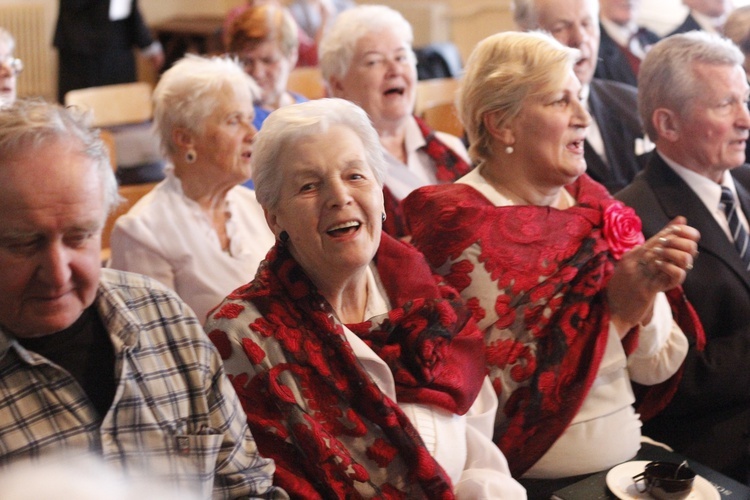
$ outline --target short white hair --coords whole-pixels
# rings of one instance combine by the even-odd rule
[[[188,54],[177,62],[162,75],[153,93],[155,127],[159,135],[162,149],[166,155],[170,155],[177,151],[172,139],[172,133],[175,128],[182,127],[199,134],[202,133],[205,121],[218,106],[222,96],[229,92],[233,92],[238,96],[248,95],[254,102],[260,97],[260,90],[254,80],[247,74],[234,58],[227,56],[204,57],[192,54]]]
[[[413,42],[413,31],[411,25],[398,11],[383,5],[360,5],[344,11],[337,16],[334,23],[324,36],[319,45],[319,65],[324,80],[330,84],[331,78],[343,78],[351,66],[356,44],[365,35],[389,30],[396,34],[411,49]],[[415,65],[416,57],[411,53]]]
[[[284,164],[280,163],[281,154],[297,140],[322,133],[336,125],[342,125],[353,131],[362,141],[365,151],[365,158],[381,188],[384,182],[386,169],[385,159],[378,135],[366,113],[356,104],[340,98],[324,98],[302,103],[285,106],[271,113],[265,121],[261,130],[254,139],[251,161],[255,188],[258,202],[266,209],[273,209],[278,202],[282,186]]]

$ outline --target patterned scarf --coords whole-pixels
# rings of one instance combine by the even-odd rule
[[[229,356],[227,330],[245,329],[241,344],[258,371],[255,376],[234,374],[231,379],[247,413],[249,425],[263,455],[276,460],[275,482],[297,498],[453,498],[451,480],[427,450],[418,433],[401,409],[378,388],[356,357],[332,309],[285,247],[278,245],[271,250],[253,282],[236,290],[212,317],[217,328],[209,334],[225,358]],[[439,285],[422,255],[410,246],[383,235],[375,261],[380,279],[395,309],[360,324],[346,325],[384,360],[393,374],[398,402],[433,405],[463,415],[475,401],[484,377],[482,335],[456,292],[450,287]],[[241,314],[250,301],[259,314],[248,324],[253,333],[247,336],[247,318]],[[408,279],[404,279],[403,270],[409,269]]]
[[[420,149],[425,152],[432,161],[436,172],[436,177],[440,183],[451,183],[471,171],[471,166],[464,159],[436,137],[436,134],[422,119],[414,117],[426,142]],[[403,211],[399,201],[388,188],[384,186],[385,210],[387,217],[383,225],[383,230],[392,236],[399,238],[407,235]]]
[[[596,376],[608,339],[609,319],[606,286],[613,273],[615,260],[625,251],[643,240],[639,220],[632,210],[611,198],[605,188],[584,175],[568,189],[579,204],[565,210],[536,206],[496,207],[474,189],[467,185],[431,186],[417,190],[404,200],[404,208],[415,244],[436,269],[450,259],[453,263],[444,278],[461,292],[472,282],[471,273],[486,272],[498,288],[494,311],[499,317],[485,337],[487,362],[491,379],[500,400],[505,417],[495,429],[495,441],[507,457],[513,476],[518,477],[535,464],[565,430],[580,408]],[[682,371],[660,386],[638,388],[638,410],[645,419],[664,408],[674,394]],[[702,339],[702,329],[692,308],[678,289],[668,294],[684,332]],[[623,347],[629,355],[637,345],[638,328],[634,328],[623,340]],[[468,299],[479,321],[486,314],[475,299]],[[483,267],[475,269],[464,252],[478,252],[476,258]]]

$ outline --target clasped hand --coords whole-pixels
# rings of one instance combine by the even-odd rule
[[[688,272],[692,269],[694,260],[698,253],[698,242],[701,234],[695,229],[687,225],[684,217],[678,216],[643,244],[625,253],[616,265],[614,273],[607,287],[607,291],[612,321],[623,337],[634,325],[650,323],[656,293],[669,290],[683,283]]]

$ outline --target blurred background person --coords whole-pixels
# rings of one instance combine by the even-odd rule
[[[226,14],[222,27],[222,39],[226,51],[234,50],[229,47],[232,42],[234,28],[232,27],[236,19],[249,8],[265,5],[272,5],[282,9],[288,11],[284,4],[278,0],[248,0],[245,4],[235,7]],[[297,23],[293,17],[294,27],[297,44],[296,66],[316,66],[318,62],[318,40],[311,38]],[[251,27],[246,28],[247,36],[252,39],[263,38],[268,30],[272,30],[271,36],[280,36],[276,31],[285,27],[286,21],[281,19],[266,21],[267,27],[257,24],[257,16]]]
[[[274,2],[268,2],[246,8],[232,23],[227,34],[227,51],[238,58],[239,62],[260,88],[260,94],[255,105],[255,116],[253,124],[258,131],[266,117],[278,107],[308,100],[301,95],[287,90],[287,84],[290,72],[296,65],[298,54],[297,28],[293,19],[285,8]]]
[[[739,7],[733,10],[728,16],[724,27],[723,34],[732,41],[742,51],[744,58],[743,67],[746,74],[750,74],[750,5]]]
[[[629,184],[645,163],[644,154],[650,151],[651,144],[646,140],[637,111],[637,91],[635,87],[617,82],[595,78],[600,41],[598,0],[513,0],[514,20],[521,31],[542,30],[549,32],[562,44],[580,50],[580,59],[575,63],[574,71],[582,85],[582,95],[584,104],[591,117],[588,134],[584,144],[584,151],[588,175],[614,193]]]
[[[118,219],[111,236],[111,267],[147,275],[174,289],[203,321],[208,311],[217,304],[232,290],[253,276],[259,264],[274,241],[253,191],[239,185],[251,177],[252,140],[257,131],[252,124],[257,87],[241,67],[229,58],[210,58],[188,55],[164,73],[154,91],[154,119],[164,154],[169,160],[165,179],[134,205],[128,213]]]
[[[357,5],[353,0],[284,0],[287,6],[298,24],[307,35],[319,43],[326,31],[332,24],[340,13]]]
[[[728,14],[733,9],[732,0],[682,0],[682,2],[689,10],[688,15],[682,23],[666,36],[695,30],[703,30],[712,33],[721,33]]]
[[[747,105],[750,89],[742,65],[745,59],[736,46],[720,36],[703,31],[694,31],[669,37],[655,45],[642,66],[639,109],[649,134],[656,144],[655,153],[643,173],[617,197],[634,208],[642,220],[644,234],[650,236],[675,214],[682,214],[702,235],[698,248],[700,255],[684,283],[685,294],[694,305],[706,332],[706,350],[690,349],[685,365],[684,374],[675,396],[664,412],[645,424],[645,433],[689,457],[746,484],[750,473],[749,437],[747,432],[750,427],[750,374],[746,368],[750,349],[750,258],[745,250],[750,212],[750,167],[746,163],[745,151],[750,131],[750,116]]]
[[[140,49],[143,56],[148,58],[155,70],[159,70],[164,63],[165,57],[160,43],[154,39],[140,12],[137,0],[60,0],[53,44],[58,50],[58,101],[64,104],[64,96],[69,90],[113,84],[134,82],[137,78],[134,48]]]
[[[657,34],[637,24],[641,0],[599,0],[600,10],[599,16],[600,28],[600,41],[597,66],[593,77],[622,82],[637,87],[637,75],[641,61],[650,47],[660,39]]]
[[[482,336],[455,290],[438,283],[419,251],[382,233],[384,157],[376,132],[362,109],[342,99],[321,99],[282,108],[271,114],[256,139],[253,160],[258,196],[277,241],[252,282],[234,291],[206,322],[205,329],[218,347],[247,412],[248,421],[262,451],[276,460],[275,482],[297,498],[407,498],[526,499],[523,488],[510,477],[504,457],[490,439],[497,401],[484,373]]]
[[[612,198],[605,188],[586,175],[583,145],[590,120],[581,99],[581,85],[572,68],[581,55],[545,34],[508,32],[485,38],[467,60],[457,109],[468,134],[476,169],[452,185],[420,187],[403,202],[415,246],[423,252],[434,269],[462,292],[484,334],[489,374],[500,401],[493,437],[507,458],[513,477],[522,477],[531,498],[549,498],[561,479],[577,481],[579,475],[597,472],[634,458],[640,447],[641,423],[666,403],[688,349],[688,340],[673,320],[669,302],[662,292],[678,287],[692,265],[699,233],[677,218],[644,244],[635,212]],[[631,381],[651,387],[659,396],[637,407]]]
[[[15,44],[15,40],[11,33],[5,29],[0,27],[0,106],[11,104],[15,101],[17,94],[17,76],[23,69],[23,62],[14,56]]]
[[[393,236],[400,237],[406,235],[400,201],[414,189],[421,186],[454,181],[471,170],[465,146],[458,137],[432,130],[426,123],[413,115],[416,96],[416,59],[412,48],[413,34],[411,26],[400,13],[386,6],[374,5],[359,5],[340,14],[322,41],[320,48],[320,67],[330,95],[352,101],[366,111],[378,132],[383,149],[386,153],[387,169],[384,189],[386,213],[385,230]]]

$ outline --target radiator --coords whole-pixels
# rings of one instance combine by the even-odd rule
[[[19,75],[17,85],[19,97],[38,96],[54,100],[56,93],[56,82],[54,82],[53,61],[53,53],[49,41],[48,26],[45,21],[44,5],[41,3],[26,2],[15,4],[0,4],[0,25],[11,33],[16,40],[16,46],[15,55],[24,61],[24,71]]]

